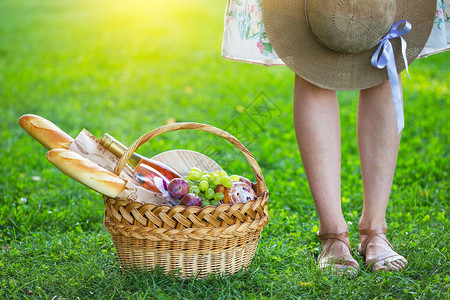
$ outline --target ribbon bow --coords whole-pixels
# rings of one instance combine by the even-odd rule
[[[406,54],[406,49],[407,45],[406,42],[401,35],[408,33],[411,29],[411,23],[405,20],[401,20],[394,24],[393,24],[389,32],[376,44],[379,45],[371,60],[372,65],[380,69],[387,68],[394,104],[397,123],[398,134],[400,133],[404,127],[404,122],[403,107],[401,86],[398,77],[393,48],[390,40],[399,37],[401,40],[402,53],[408,76],[410,79]],[[402,29],[397,29],[401,24],[405,24]]]

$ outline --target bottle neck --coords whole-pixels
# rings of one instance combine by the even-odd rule
[[[100,140],[100,144],[116,156],[120,158],[126,152],[127,148],[126,146],[121,143],[109,134],[105,133],[101,139]],[[129,158],[128,163],[134,168],[139,164],[141,160],[141,156],[135,153],[133,153],[133,155]]]

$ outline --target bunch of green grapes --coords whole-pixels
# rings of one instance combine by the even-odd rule
[[[188,193],[195,193],[201,198],[202,202],[202,207],[209,205],[219,206],[220,202],[224,197],[224,194],[220,192],[215,192],[216,187],[221,184],[226,188],[232,187],[233,180],[239,180],[239,176],[235,175],[229,176],[225,171],[221,170],[215,173],[205,172],[199,169],[194,167],[190,171],[187,176],[183,177],[185,178],[189,184],[190,189]]]

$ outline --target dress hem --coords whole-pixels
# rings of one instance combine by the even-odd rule
[[[450,46],[446,47],[448,48],[444,48],[432,51],[424,54],[421,54],[417,57],[420,58],[424,58],[429,56],[432,55],[444,52],[450,50]]]
[[[223,58],[230,61],[240,62],[253,64],[258,65],[267,66],[265,67],[280,66],[285,66],[285,64],[283,63],[264,63],[262,62],[245,59],[240,59],[232,58],[222,55],[222,59]]]

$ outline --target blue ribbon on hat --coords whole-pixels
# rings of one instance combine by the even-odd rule
[[[404,120],[402,96],[402,92],[398,76],[393,48],[389,40],[399,37],[401,40],[402,53],[408,76],[410,79],[406,54],[406,49],[407,45],[406,42],[401,35],[408,33],[411,29],[411,23],[405,20],[401,20],[393,24],[389,32],[376,44],[379,45],[371,60],[372,65],[380,69],[387,67],[388,74],[393,98],[397,124],[398,133],[400,133],[404,127]],[[402,29],[397,29],[401,24],[405,24]]]

